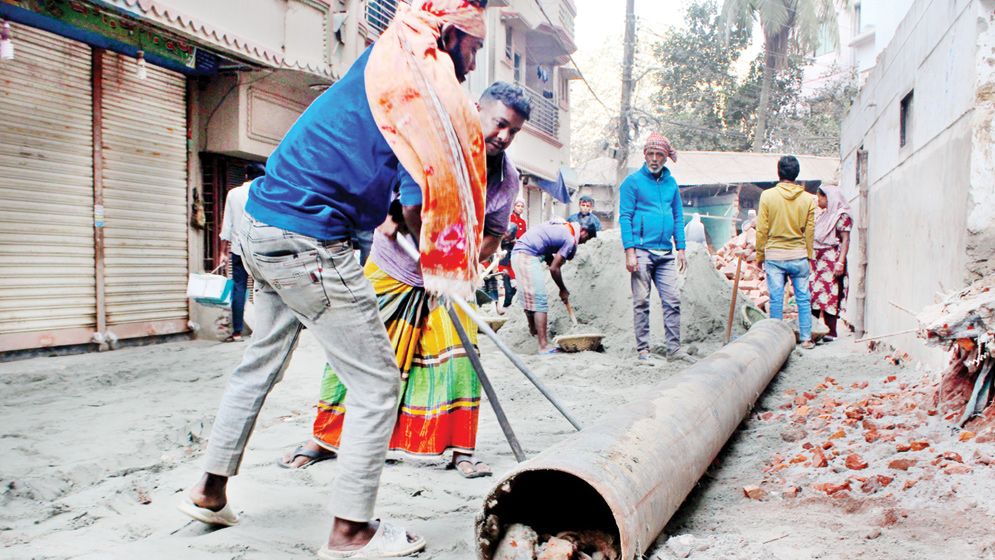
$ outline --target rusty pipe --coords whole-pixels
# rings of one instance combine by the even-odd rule
[[[627,405],[518,466],[498,481],[486,498],[476,520],[478,559],[489,560],[506,527],[514,522],[528,524],[541,534],[592,529],[612,534],[620,559],[637,559],[652,544],[788,358],[795,344],[795,335],[786,322],[768,319],[756,323],[746,334],[696,364],[645,392],[646,396]]]

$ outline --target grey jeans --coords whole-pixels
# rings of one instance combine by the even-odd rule
[[[632,290],[636,347],[638,352],[648,351],[650,346],[650,296],[651,282],[655,284],[662,303],[667,353],[673,353],[680,349],[680,298],[678,286],[677,264],[673,254],[665,256],[655,255],[644,249],[636,249],[638,264],[638,271],[631,273],[631,286]]]
[[[322,346],[331,364],[347,389],[346,405],[348,409],[337,463],[338,473],[332,488],[332,511],[336,517],[359,522],[371,520],[389,440],[396,420],[400,376],[386,331],[379,314],[375,295],[347,241],[325,242],[260,223],[246,215],[239,235],[244,263],[255,279],[255,329],[241,363],[231,375],[212,429],[206,456],[206,472],[229,477],[237,474],[248,439],[267,395],[281,379],[296,346],[302,327],[306,326]]]

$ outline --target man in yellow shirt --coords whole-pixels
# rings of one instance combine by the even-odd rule
[[[791,279],[798,308],[800,337],[802,348],[809,349],[815,346],[811,340],[812,320],[809,287],[810,263],[814,256],[813,243],[814,239],[815,199],[805,192],[804,188],[795,182],[800,172],[800,164],[795,156],[783,156],[778,163],[779,184],[761,194],[757,223],[756,260],[764,265],[770,298],[770,318],[783,319],[784,288],[787,280]]]

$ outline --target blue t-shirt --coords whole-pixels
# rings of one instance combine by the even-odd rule
[[[375,122],[366,96],[365,71],[370,52],[369,47],[356,61],[345,75],[311,104],[290,129],[267,162],[265,176],[255,181],[250,189],[246,210],[252,217],[266,224],[322,240],[348,239],[353,231],[370,231],[385,220],[390,201],[392,182],[402,168]]]

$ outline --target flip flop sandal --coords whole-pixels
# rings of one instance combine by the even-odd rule
[[[456,461],[450,463],[449,467],[456,470],[461,476],[468,479],[493,476],[491,471],[480,471],[476,468],[484,462],[482,460],[472,457],[464,457]],[[473,470],[469,471],[465,471],[458,466],[464,463],[470,464]]]
[[[228,527],[236,525],[239,521],[238,517],[227,503],[221,510],[215,511],[198,506],[192,502],[189,496],[185,496],[177,506],[181,512],[196,520],[209,525]]]
[[[424,538],[418,536],[414,542],[409,542],[407,532],[404,528],[381,520],[374,535],[367,545],[360,549],[351,551],[338,551],[329,549],[326,544],[318,552],[318,560],[330,560],[342,558],[372,559],[393,558],[407,556],[423,550],[426,544]]]
[[[299,457],[303,456],[310,460],[298,467],[294,467],[284,462],[283,457],[277,458],[277,465],[282,468],[287,469],[304,469],[316,463],[338,457],[335,452],[327,450],[315,450],[305,449],[303,445],[299,445],[294,451],[289,463],[292,463]]]
[[[550,355],[560,353],[560,349],[555,347],[553,347],[546,350],[540,351],[537,352],[537,355]]]
[[[229,336],[222,340],[222,342],[228,343],[233,342],[241,342],[245,339],[240,335],[229,335]]]

